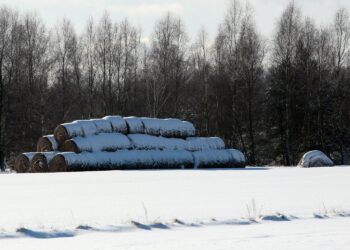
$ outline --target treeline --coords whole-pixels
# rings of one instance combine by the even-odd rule
[[[12,9],[5,7],[0,8],[0,162],[10,163],[18,152],[34,150],[37,139],[43,134],[51,133],[57,124],[67,121],[97,117],[112,114],[160,117],[177,117],[193,121],[202,136],[215,135],[224,138],[227,145],[242,150],[251,164],[295,165],[304,151],[319,149],[330,155],[338,164],[347,164],[350,145],[350,20],[348,10],[341,8],[335,13],[334,22],[324,27],[318,27],[311,18],[303,17],[299,8],[292,1],[286,8],[276,24],[274,35],[268,40],[260,35],[254,21],[252,8],[248,5],[244,6],[237,0],[232,0],[212,42],[204,28],[194,37],[190,38],[181,19],[171,14],[167,14],[155,24],[154,30],[147,43],[141,42],[141,31],[127,20],[117,23],[111,21],[111,17],[106,12],[99,21],[89,20],[84,31],[78,34],[69,20],[64,19],[54,28],[49,30],[37,15],[29,13],[23,15]]]

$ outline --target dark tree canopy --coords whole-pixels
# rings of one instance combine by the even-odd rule
[[[311,18],[305,17],[293,0],[285,9],[277,21],[273,37],[267,38],[262,37],[256,27],[252,7],[237,0],[232,0],[212,42],[204,27],[198,33],[190,37],[181,18],[169,13],[156,23],[148,43],[141,42],[141,30],[126,20],[115,23],[107,12],[98,20],[88,20],[85,28],[79,35],[70,20],[64,18],[52,29],[46,28],[43,21],[34,14],[24,13],[5,7],[0,7],[0,168],[4,169],[5,163],[12,164],[14,156],[21,152],[34,150],[39,135],[51,133],[57,124],[78,119],[92,118],[112,114],[160,117],[175,117],[191,120],[197,126],[199,135],[223,137],[227,145],[243,151],[250,164],[295,165],[305,151],[315,149],[322,150],[339,164],[349,163],[350,133],[350,18],[348,10],[341,8],[335,13],[333,22],[324,27],[318,27]]]

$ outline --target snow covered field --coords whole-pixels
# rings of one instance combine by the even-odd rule
[[[0,204],[0,249],[297,249],[347,249],[350,245],[350,167],[308,169],[290,168],[258,169],[254,168],[223,170],[180,170],[158,171],[123,171],[41,174],[0,174],[1,197]],[[266,216],[261,221],[259,215]]]

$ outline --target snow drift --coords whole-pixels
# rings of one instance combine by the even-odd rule
[[[298,166],[301,167],[307,168],[312,167],[323,167],[332,166],[334,165],[333,161],[322,152],[318,150],[312,150],[314,151],[310,151],[304,154],[299,163]]]

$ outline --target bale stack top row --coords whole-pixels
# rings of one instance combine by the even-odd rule
[[[44,172],[96,170],[125,169],[197,168],[212,167],[243,167],[245,160],[243,155],[240,151],[233,149],[225,149],[225,145],[222,139],[217,137],[195,137],[196,131],[192,123],[172,118],[166,119],[112,116],[107,116],[100,119],[80,120],[58,125],[55,129],[53,135],[46,135],[38,139],[37,152],[23,153],[17,157],[14,167],[16,172]]]

